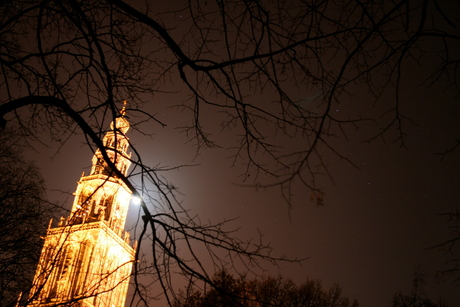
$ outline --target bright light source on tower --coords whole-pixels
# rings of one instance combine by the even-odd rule
[[[136,205],[140,205],[141,203],[141,198],[136,196],[133,196],[132,199],[132,204]]]

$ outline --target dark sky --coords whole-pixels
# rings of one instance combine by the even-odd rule
[[[357,87],[353,98],[348,98],[335,112],[351,115],[356,112],[376,118],[380,122],[364,124],[357,130],[348,131],[349,139],[330,139],[359,169],[326,152],[325,156],[332,179],[319,177],[316,183],[325,193],[324,206],[319,207],[310,200],[310,190],[300,185],[295,187],[293,205],[290,209],[276,188],[267,190],[241,187],[241,174],[245,171],[240,167],[232,167],[231,158],[232,152],[225,149],[200,151],[196,157],[196,150],[183,133],[176,129],[189,114],[162,107],[185,98],[182,94],[158,95],[152,98],[152,104],[168,127],[153,126],[153,139],[131,130],[129,137],[146,160],[153,165],[173,166],[187,164],[199,165],[165,173],[183,195],[184,207],[198,213],[203,220],[208,218],[216,222],[240,216],[234,223],[243,239],[258,236],[258,228],[274,249],[274,253],[294,258],[309,257],[301,264],[282,264],[278,267],[265,266],[272,275],[280,274],[300,283],[307,278],[320,279],[327,288],[338,282],[346,296],[357,298],[362,306],[390,306],[393,294],[398,291],[410,293],[414,273],[418,268],[426,273],[426,295],[432,299],[445,298],[451,307],[460,301],[460,290],[452,284],[452,279],[438,275],[452,256],[444,251],[428,248],[451,237],[446,218],[437,214],[457,210],[460,203],[459,185],[460,179],[460,166],[459,151],[443,157],[435,154],[453,145],[460,132],[458,99],[441,84],[431,90],[418,85],[418,79],[406,83],[402,93],[405,102],[403,110],[415,123],[404,122],[406,147],[401,147],[399,142],[394,142],[396,134],[390,131],[384,140],[378,139],[370,143],[362,142],[369,136],[375,134],[387,119],[381,112],[394,97],[385,95],[376,107],[365,91]],[[52,199],[65,199],[65,195],[58,191],[74,192],[82,171],[89,171],[92,153],[77,135],[58,150],[51,143],[50,148],[37,147],[37,152],[28,154],[42,169]],[[216,129],[216,139],[223,143],[231,142],[231,133],[221,133]],[[303,140],[287,138],[285,146],[294,146]],[[130,215],[132,224],[138,208],[133,207]],[[69,210],[73,199],[69,197],[67,202]],[[209,119],[217,116],[209,110]]]
[[[458,108],[434,109],[431,100],[420,106],[420,96],[429,97],[426,89],[418,89],[424,93],[413,94],[413,107],[418,106],[415,113],[417,125],[407,125],[407,148],[379,140],[370,144],[361,142],[368,132],[367,126],[351,135],[349,140],[337,140],[339,147],[360,169],[355,168],[342,160],[328,155],[329,169],[333,179],[319,178],[316,184],[325,191],[324,206],[320,207],[310,200],[310,191],[299,184],[294,191],[295,195],[292,209],[281,198],[278,188],[269,190],[240,187],[242,168],[231,167],[231,150],[204,150],[195,158],[195,149],[174,126],[185,114],[177,114],[174,109],[164,110],[164,119],[170,126],[156,129],[152,139],[131,130],[130,138],[151,165],[171,166],[185,164],[200,164],[164,174],[183,194],[184,207],[198,213],[203,220],[208,218],[216,222],[235,217],[241,217],[232,224],[241,229],[238,235],[244,238],[258,237],[258,228],[267,242],[271,242],[276,254],[309,259],[301,264],[280,264],[279,268],[267,266],[268,271],[274,275],[280,274],[301,283],[307,277],[322,280],[326,288],[338,282],[346,295],[360,300],[361,306],[389,306],[393,295],[397,291],[410,292],[413,276],[417,268],[426,272],[426,293],[431,299],[445,298],[453,307],[460,299],[458,288],[453,286],[451,279],[438,275],[452,255],[429,247],[448,239],[451,235],[445,218],[438,213],[455,211],[460,201],[458,190],[460,164],[458,152],[442,157],[434,154],[453,142],[450,135],[458,129]],[[56,153],[56,149],[40,150],[40,156],[35,156],[45,176],[48,188],[73,192],[82,170],[88,171],[92,152],[76,136]],[[439,104],[451,105],[448,94],[437,96]],[[171,95],[155,99],[180,99],[180,95]],[[50,192],[51,197],[63,199],[63,195],[58,192]],[[132,223],[138,209],[134,207],[130,213]],[[217,139],[230,136],[216,134]],[[70,209],[72,199],[68,203]]]

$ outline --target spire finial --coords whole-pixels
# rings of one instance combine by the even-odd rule
[[[124,116],[126,115],[126,110],[127,100],[124,100],[123,102],[123,106],[121,111],[120,112],[121,115]]]

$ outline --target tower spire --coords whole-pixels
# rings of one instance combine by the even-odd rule
[[[93,155],[91,172],[87,176],[83,173],[77,187],[70,216],[61,219],[57,227],[48,229],[30,296],[30,307],[64,305],[79,301],[79,306],[102,307],[123,306],[126,298],[128,283],[134,257],[134,250],[129,244],[129,234],[124,229],[131,193],[129,189],[103,158],[100,148]],[[129,141],[126,134],[130,126],[128,120],[124,117],[126,113],[126,100],[119,116],[111,124],[111,129],[105,135],[103,139],[104,148],[113,164],[122,174],[126,176],[130,163],[130,156],[127,152]]]
[[[124,100],[123,102],[123,106],[121,111],[120,112],[121,115],[124,116],[126,115],[126,110],[127,100]]]

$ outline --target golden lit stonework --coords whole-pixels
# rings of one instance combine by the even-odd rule
[[[48,229],[29,299],[29,306],[53,306],[58,305],[73,306],[110,307],[124,306],[134,257],[134,250],[129,244],[129,233],[124,231],[124,227],[131,195],[131,192],[104,160],[101,151],[97,150],[93,158],[91,173],[87,176],[83,173],[77,188],[71,214],[67,217],[60,220],[57,227]],[[125,115],[124,107],[119,116],[111,125],[111,130],[107,132],[103,140],[107,155],[119,171],[126,176],[130,164],[130,156],[127,152],[129,141],[125,134],[130,127]]]

